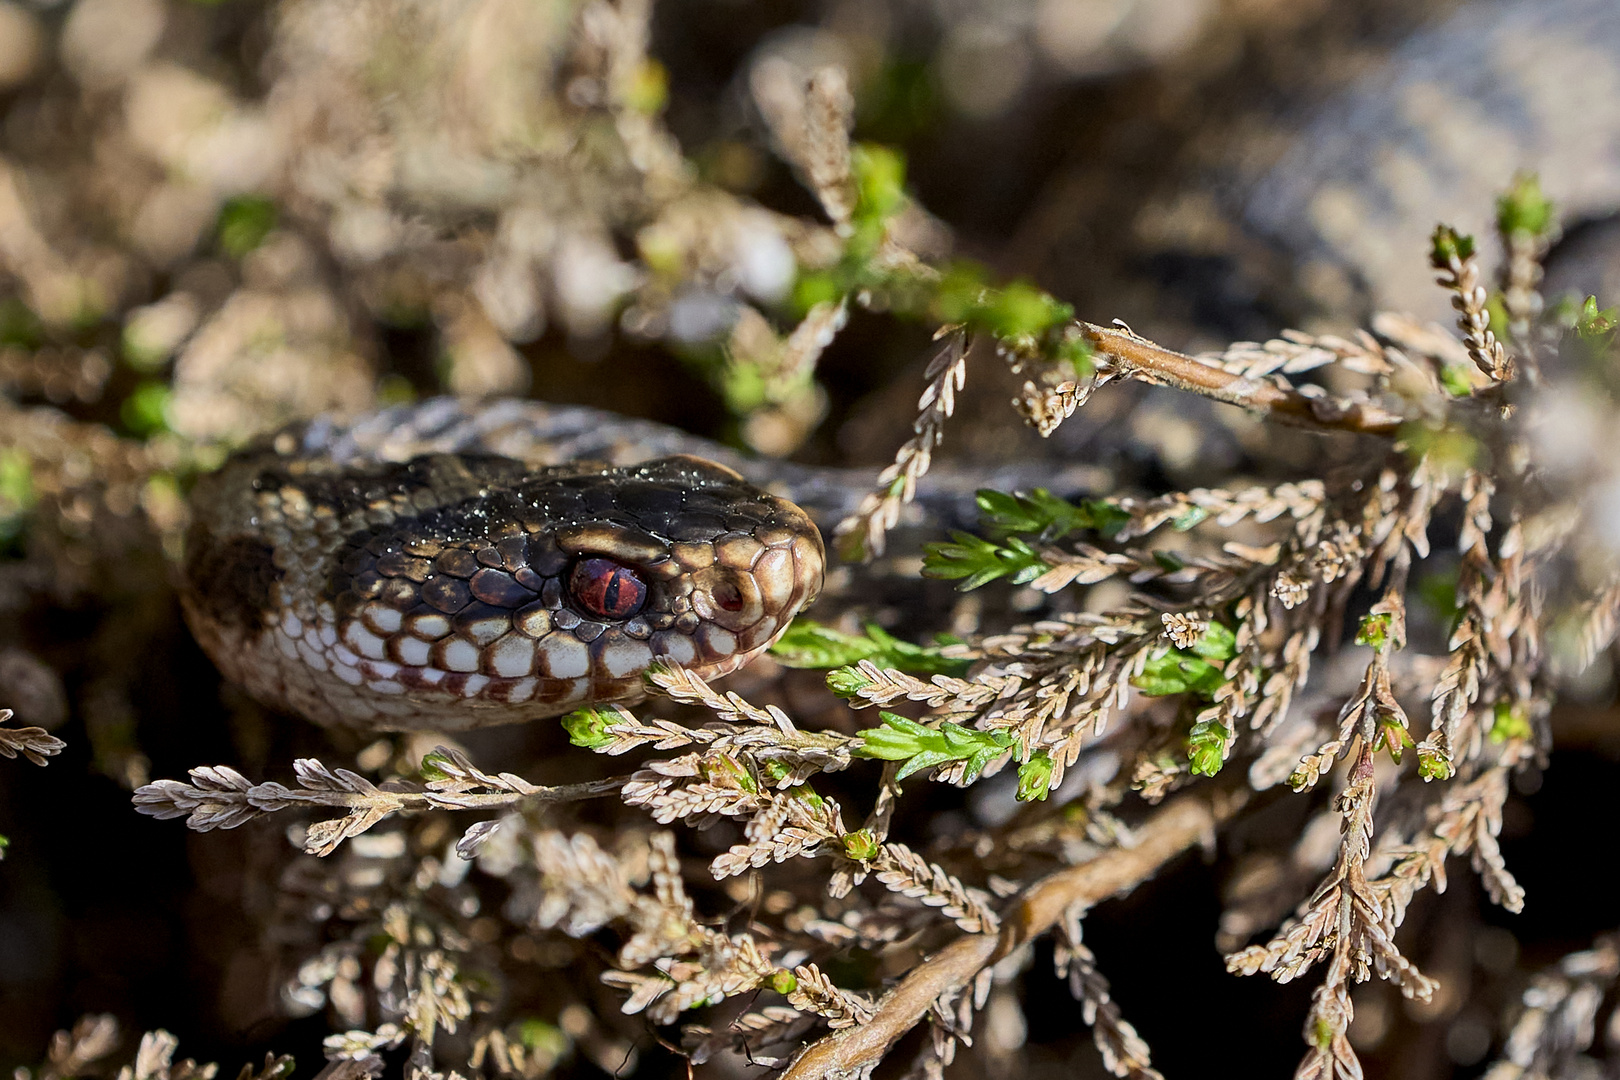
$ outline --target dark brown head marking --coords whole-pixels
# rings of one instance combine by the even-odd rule
[[[273,603],[273,588],[282,576],[273,561],[273,548],[263,540],[241,536],[219,539],[202,526],[194,525],[188,532],[185,548],[184,571],[187,580],[198,585],[191,594],[202,613],[222,626],[253,632],[262,627]]]

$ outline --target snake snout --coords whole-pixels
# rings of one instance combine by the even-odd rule
[[[721,537],[713,544],[715,562],[692,575],[691,608],[705,624],[719,629],[709,635],[721,657],[733,651],[750,656],[774,643],[798,613],[810,605],[819,593],[824,575],[824,547],[814,525],[795,506],[784,502],[772,521],[747,533]],[[725,633],[736,639],[728,642]]]

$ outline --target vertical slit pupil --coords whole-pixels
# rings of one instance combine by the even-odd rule
[[[570,593],[575,604],[586,614],[603,619],[625,619],[639,611],[646,598],[646,585],[635,571],[610,559],[594,557],[580,560],[575,566],[570,577]]]

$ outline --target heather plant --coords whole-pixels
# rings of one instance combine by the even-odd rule
[[[1547,460],[1546,424],[1562,424],[1554,362],[1589,406],[1612,418],[1613,317],[1595,306],[1546,312],[1533,287],[1551,218],[1531,178],[1504,195],[1497,216],[1508,259],[1495,296],[1484,287],[1474,239],[1437,227],[1431,263],[1459,314],[1460,341],[1389,317],[1351,338],[1301,334],[1194,358],[1167,351],[1126,328],[1087,325],[1039,294],[961,284],[850,223],[895,197],[868,195],[833,126],[800,163],[834,218],[848,206],[847,289],[869,305],[892,289],[916,312],[950,310],[913,430],[865,503],[838,530],[852,553],[877,553],[943,437],[978,337],[1029,379],[1016,406],[1026,421],[1048,432],[1108,383],[1139,380],[1245,407],[1262,421],[1361,438],[1366,449],[1333,471],[1274,483],[1070,501],[1043,491],[979,493],[985,531],[930,544],[921,571],[969,591],[1011,585],[1079,600],[1024,624],[929,645],[802,620],[774,651],[780,664],[825,669],[828,689],[871,720],[853,732],[809,725],[672,668],[650,678],[658,694],[703,712],[679,724],[619,706],[578,711],[563,722],[576,748],[614,757],[640,751],[634,771],[592,783],[549,788],[481,770],[451,746],[425,756],[420,777],[375,785],[351,771],[302,760],[296,790],[214,766],[140,789],[138,807],[206,831],[302,805],[346,810],[304,830],[305,851],[327,856],[390,816],[431,809],[503,811],[469,825],[444,859],[512,882],[527,927],[585,938],[610,928],[619,947],[602,979],[656,1025],[677,1025],[694,1064],[729,1049],[791,1077],[865,1075],[917,1023],[933,1031],[915,1066],[926,1076],[950,1064],[1003,963],[1046,934],[1114,1073],[1154,1076],[1148,1048],[1119,1012],[1081,936],[1085,912],[1221,829],[1270,788],[1329,789],[1340,842],[1315,881],[1286,879],[1242,906],[1285,916],[1270,938],[1230,951],[1232,974],[1316,979],[1300,1077],[1359,1074],[1348,1033],[1355,985],[1376,977],[1423,1001],[1438,987],[1397,945],[1397,931],[1418,891],[1445,887],[1447,859],[1466,855],[1493,902],[1516,912],[1525,900],[1496,843],[1512,774],[1545,758],[1558,677],[1582,670],[1613,641],[1620,597],[1614,548],[1566,461]],[[439,1032],[476,1020],[475,946],[433,914],[419,883],[381,909],[398,987],[378,999],[389,1024],[328,1040],[334,1055],[366,1054],[408,1038],[421,1054]],[[910,784],[972,787],[1010,769],[1023,810],[937,860],[891,831]],[[884,985],[829,975],[839,951],[920,934],[935,944]],[[695,906],[690,876],[751,880],[741,895],[793,897],[722,930]],[[657,825],[629,832],[557,828],[544,807],[610,793]],[[678,831],[726,822],[741,834],[700,871],[682,864]],[[1444,611],[1412,613],[1411,583],[1442,561],[1455,582]],[[342,942],[301,976],[305,993],[335,995]],[[1353,690],[1312,689],[1311,672],[1362,666]],[[1087,606],[1084,591],[1112,581],[1128,584],[1123,604]],[[749,1010],[717,1026],[689,1014],[736,998]],[[1454,562],[1430,541],[1439,520],[1455,521]],[[1538,1052],[1523,1020],[1508,1051],[1514,1061]],[[843,782],[835,799],[826,778],[849,769],[871,777]],[[1043,800],[1065,804],[1061,820],[1035,810]],[[482,1022],[481,1054],[499,1031]]]
[[[202,200],[194,231],[209,265],[118,317],[115,342],[89,333],[111,303],[111,266],[164,283],[161,256],[51,242],[0,159],[0,212],[11,213],[17,300],[0,308],[0,387],[57,403],[25,409],[0,396],[0,610],[98,600],[111,611],[86,681],[89,754],[152,817],[275,840],[255,918],[276,955],[280,1015],[324,1017],[325,1078],[561,1075],[580,1064],[623,1075],[661,1043],[698,1069],[769,1068],[788,1078],[869,1076],[884,1061],[923,1077],[997,1067],[987,1015],[1018,1013],[1017,980],[1038,963],[1066,982],[1110,1074],[1157,1077],[1150,1046],[1126,1016],[1084,934],[1091,909],[1150,881],[1190,850],[1216,848],[1275,806],[1297,806],[1302,828],[1235,853],[1218,939],[1231,975],[1312,981],[1299,1077],[1362,1075],[1352,1031],[1359,988],[1380,984],[1419,1004],[1442,990],[1401,926],[1467,862],[1491,901],[1514,913],[1527,902],[1498,846],[1514,780],[1547,767],[1559,692],[1604,679],[1620,618],[1620,469],[1603,441],[1620,420],[1615,314],[1597,303],[1544,301],[1538,284],[1558,217],[1532,177],[1519,177],[1496,208],[1500,268],[1486,266],[1486,240],[1437,227],[1429,265],[1457,314],[1456,332],[1389,312],[1348,334],[1294,332],[1193,357],[1161,346],[1122,323],[1090,324],[1048,292],[929,249],[937,225],[910,192],[900,152],[852,139],[857,106],[842,68],[760,65],[750,86],[772,148],[816,201],[817,214],[771,213],[707,180],[662,124],[668,75],[647,53],[650,11],[638,3],[585,3],[564,30],[532,26],[494,48],[480,24],[408,51],[426,6],[395,26],[382,5],[356,5],[357,32],[323,47],[342,4],[287,3],[274,34],[278,95],[245,103],[195,72],[156,62],[130,77],[132,110],[192,101],[195,130],[105,129],[102,156],[157,153],[166,167],[114,207]],[[128,717],[138,649],[167,603],[155,552],[175,557],[185,534],[184,486],[237,442],[295,416],[412,395],[365,326],[432,322],[443,340],[434,385],[466,395],[522,392],[529,376],[518,349],[556,320],[581,351],[616,333],[653,346],[714,388],[742,444],[772,454],[801,446],[820,416],[819,364],[855,315],[934,332],[908,434],[830,539],[848,563],[822,602],[754,669],[718,687],[678,668],[653,672],[647,705],[590,707],[553,722],[570,745],[510,761],[495,744],[402,735],[154,780]],[[1200,433],[1235,432],[1246,454],[1217,485],[1166,491],[1125,470],[1106,490],[981,490],[981,525],[905,551],[899,530],[947,450],[965,393],[992,385],[1000,367],[1019,388],[1004,422],[1049,436],[1107,398],[1154,386]],[[1613,1026],[1614,934],[1549,963],[1523,993],[1491,1077],[1564,1074]],[[92,1015],[53,1041],[34,1078],[85,1076],[112,1059],[117,1025]],[[219,145],[284,124],[297,136],[245,186],[221,180]],[[150,1031],[120,1080],[207,1080],[217,1067],[175,1060],[176,1038]],[[41,763],[68,744],[0,709],[0,756]],[[403,171],[392,189],[375,178],[390,162],[432,160],[440,130],[455,130],[466,174]],[[864,582],[955,592],[948,612],[920,598],[894,617],[863,601]],[[708,335],[674,332],[695,294],[723,296],[727,318]],[[548,94],[503,96],[497,75],[531,63],[550,80]],[[1207,932],[1173,924],[1159,931],[1191,950],[1208,948]],[[240,1080],[285,1078],[295,1064],[275,1054]],[[487,175],[507,176],[517,194],[490,210]],[[71,412],[101,403],[123,434]],[[21,679],[0,692],[25,717]]]

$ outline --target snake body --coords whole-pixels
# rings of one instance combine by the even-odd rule
[[[666,428],[605,420],[607,414],[516,401],[475,408],[442,399],[373,414],[348,425],[320,420],[289,428],[240,452],[196,485],[181,572],[181,600],[193,633],[224,674],[263,701],[319,722],[379,730],[456,730],[556,715],[589,703],[638,700],[644,693],[643,673],[654,664],[686,667],[709,679],[733,671],[771,644],[816,596],[823,580],[824,548],[816,526],[799,506],[751,485],[726,465],[688,455]]]

